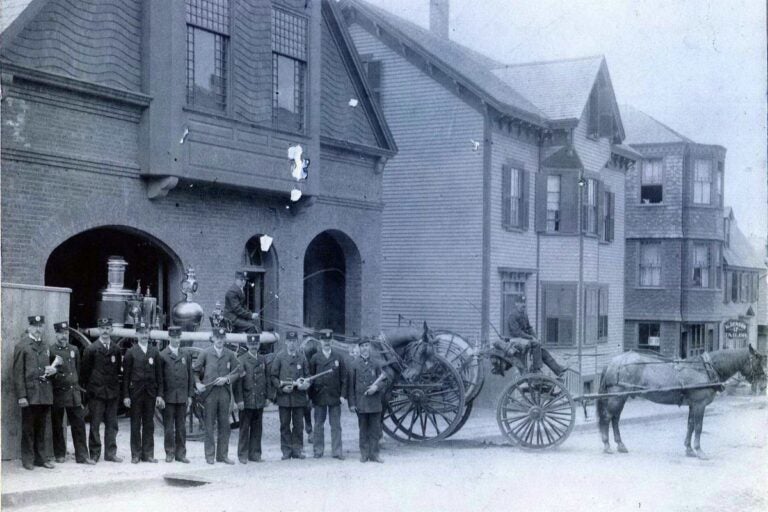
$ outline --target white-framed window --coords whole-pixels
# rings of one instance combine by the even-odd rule
[[[639,285],[644,287],[661,286],[661,244],[657,242],[642,242],[640,245],[640,250],[639,281]]]
[[[561,176],[557,175],[547,175],[547,212],[546,216],[547,222],[547,231],[552,232],[556,232],[560,230],[560,220],[561,188]]]
[[[526,186],[525,171],[515,167],[504,165],[502,168],[502,225],[506,228],[527,228]]]
[[[501,271],[502,300],[502,335],[507,336],[509,333],[508,319],[513,312],[516,304],[526,296],[526,281],[529,274],[525,272],[507,271]]]
[[[694,287],[708,288],[710,285],[710,253],[709,246],[705,244],[695,244],[693,254],[693,283]]]
[[[657,204],[663,202],[663,161],[660,159],[655,159],[651,160],[643,160],[641,170],[641,187],[640,200],[642,204]]]
[[[571,284],[557,284],[547,283],[542,286],[543,293],[542,308],[544,313],[543,324],[543,338],[547,344],[567,346],[575,344],[576,306],[576,286]]]
[[[597,195],[598,191],[597,180],[591,178],[586,180],[584,187],[584,195],[582,219],[582,229],[585,233],[592,234],[597,234],[598,228],[598,214]]]
[[[712,162],[712,160],[698,159],[695,160],[694,173],[693,202],[696,204],[711,204]]]
[[[638,348],[647,350],[658,351],[660,350],[660,323],[638,323]]]

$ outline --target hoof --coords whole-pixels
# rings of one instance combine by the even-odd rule
[[[686,456],[689,457],[697,457],[697,456],[696,452],[692,449],[691,448],[687,448],[686,451]]]
[[[620,453],[628,453],[628,449],[626,447],[623,443],[621,443],[617,445],[617,451]]]
[[[700,459],[701,460],[709,460],[709,458],[701,449],[695,451],[696,455],[696,457]]]
[[[614,453],[610,446],[605,446],[603,450],[603,453],[606,454],[612,454]]]

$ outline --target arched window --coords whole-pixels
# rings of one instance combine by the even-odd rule
[[[241,269],[246,275],[245,295],[248,307],[251,311],[259,313],[259,325],[262,330],[277,330],[278,310],[278,275],[277,256],[274,246],[270,243],[267,251],[262,250],[267,246],[262,246],[262,234],[257,234],[249,239],[245,246],[241,263]]]

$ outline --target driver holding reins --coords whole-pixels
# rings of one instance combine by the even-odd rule
[[[527,313],[525,296],[518,296],[513,307],[513,311],[508,318],[508,330],[510,341],[506,344],[505,351],[513,353],[517,351],[523,352],[530,348],[532,356],[531,371],[536,372],[541,370],[542,362],[547,365],[550,369],[557,377],[561,377],[565,370],[551,355],[548,350],[542,347],[540,342],[537,338],[534,330],[529,321]]]

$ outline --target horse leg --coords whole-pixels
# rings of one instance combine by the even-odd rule
[[[624,444],[621,438],[619,426],[620,417],[621,411],[617,412],[619,413],[614,414],[612,421],[614,435],[614,439],[617,445],[617,449],[619,453],[628,453],[628,450]]]
[[[691,447],[691,438],[694,431],[695,425],[695,415],[693,406],[691,405],[689,408],[689,412],[687,424],[687,431],[685,441],[686,452],[686,456],[690,457],[694,457],[697,455]]]
[[[701,406],[695,408],[695,429],[694,450],[698,458],[703,460],[707,460],[708,458],[705,453],[701,450],[700,443],[700,439],[703,427],[703,419],[705,411],[705,406]]]
[[[611,414],[608,408],[608,399],[602,398],[597,400],[596,406],[600,432],[604,447],[604,453],[609,454],[613,453],[610,443],[609,436],[609,424],[611,420]]]

